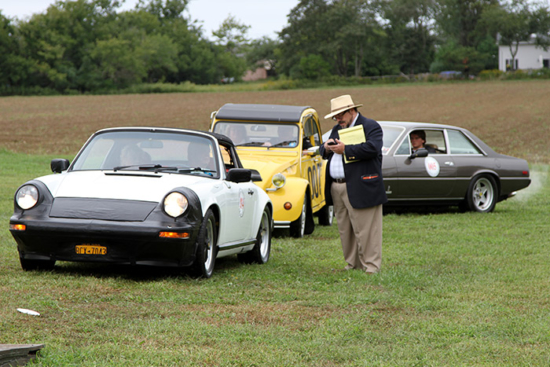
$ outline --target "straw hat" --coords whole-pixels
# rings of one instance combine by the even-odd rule
[[[325,120],[331,118],[340,113],[348,110],[353,108],[357,108],[362,106],[362,104],[355,105],[350,95],[342,95],[331,100],[331,113],[325,116]]]

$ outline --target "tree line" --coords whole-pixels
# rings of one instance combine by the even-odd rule
[[[549,46],[550,17],[548,8],[532,1],[520,0],[302,0],[288,13],[288,22],[276,38],[250,39],[247,34],[250,27],[233,17],[228,17],[213,34],[212,40],[205,35],[200,23],[185,14],[189,0],[140,0],[135,9],[120,12],[121,0],[58,0],[44,12],[23,20],[9,18],[0,13],[0,93],[17,94],[30,90],[50,90],[59,93],[83,93],[122,89],[141,83],[179,83],[212,84],[227,80],[239,80],[247,68],[252,68],[260,62],[267,64],[273,77],[299,79],[318,79],[326,77],[361,77],[432,72],[455,70],[474,75],[483,70],[498,68],[498,44],[508,46],[513,57],[517,52],[517,45],[537,33],[537,43],[545,49]]]

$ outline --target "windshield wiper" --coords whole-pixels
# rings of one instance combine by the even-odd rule
[[[247,142],[249,143],[239,144],[236,146],[261,146],[265,143],[261,142]]]
[[[154,169],[156,173],[160,171],[171,170],[178,170],[178,167],[164,166],[163,166],[159,164],[137,164],[133,165],[119,166],[113,168],[113,172],[114,171],[122,170],[135,167],[139,170],[152,170]]]

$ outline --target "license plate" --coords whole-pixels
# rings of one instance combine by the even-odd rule
[[[107,247],[96,244],[82,244],[80,245],[76,245],[75,248],[76,254],[83,255],[106,255],[107,253]]]

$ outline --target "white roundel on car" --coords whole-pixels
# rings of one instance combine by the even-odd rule
[[[244,213],[245,205],[245,197],[244,193],[242,189],[239,189],[239,213],[240,217],[243,217]]]
[[[432,177],[436,177],[439,175],[440,171],[440,166],[437,160],[432,157],[426,157],[425,162],[425,167],[428,174]]]

